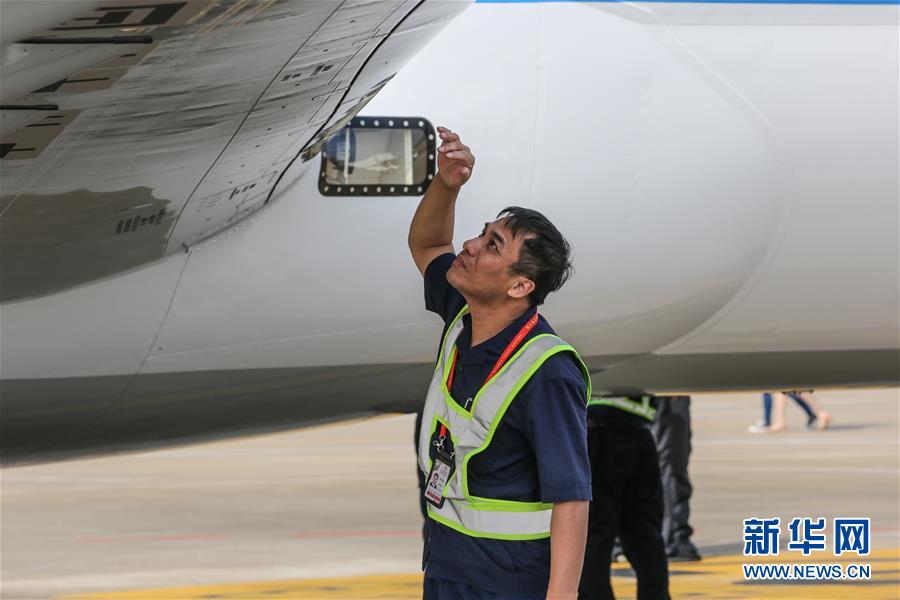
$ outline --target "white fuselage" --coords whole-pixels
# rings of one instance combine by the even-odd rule
[[[898,57],[897,5],[846,5],[479,2],[455,19],[376,96],[362,114],[420,116],[458,131],[477,157],[474,175],[459,196],[456,223],[457,248],[507,205],[526,206],[544,212],[573,244],[576,276],[542,308],[554,327],[586,357],[647,357],[898,350]],[[323,197],[317,192],[318,160],[293,165],[303,174],[258,213],[219,236],[141,269],[49,296],[3,305],[3,378],[36,379],[432,362],[441,324],[424,310],[421,278],[408,253],[405,237],[417,198]],[[760,374],[755,385],[817,383],[809,378]]]
[[[897,6],[691,5],[527,3],[474,5],[447,28],[371,102],[366,114],[422,115],[458,130],[479,159],[474,176],[462,193],[457,216],[457,243],[462,243],[506,205],[524,205],[545,212],[574,244],[577,275],[545,308],[555,326],[585,354],[793,351],[897,348],[898,343]],[[43,298],[4,306],[4,378],[26,378],[244,368],[429,361],[439,324],[423,310],[421,282],[404,246],[408,223],[417,201],[410,198],[323,198],[314,191],[318,160],[305,164],[307,174],[256,217],[216,239],[138,271]]]

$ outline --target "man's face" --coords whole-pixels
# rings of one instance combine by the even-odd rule
[[[505,224],[505,218],[485,225],[480,235],[465,242],[463,247],[447,274],[448,281],[464,295],[468,301],[474,300],[488,304],[503,302],[508,298],[519,298],[527,296],[533,288],[533,282],[521,275],[510,275],[510,267],[517,262],[524,236],[514,237]]]

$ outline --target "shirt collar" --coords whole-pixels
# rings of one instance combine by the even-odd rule
[[[483,363],[487,360],[497,360],[515,336],[536,312],[538,307],[530,307],[499,333],[474,348],[470,348],[471,336],[471,317],[468,313],[464,317],[464,327],[457,340],[457,347],[459,354],[459,360],[464,364],[472,364]]]

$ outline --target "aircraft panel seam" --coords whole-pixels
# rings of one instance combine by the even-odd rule
[[[710,78],[710,85],[725,100],[756,122],[758,128],[772,147],[776,171],[780,176],[783,205],[767,250],[753,271],[744,282],[715,312],[691,330],[657,349],[652,353],[657,354],[667,353],[701,335],[732,312],[759,284],[778,254],[786,239],[790,227],[794,197],[794,183],[788,164],[788,154],[780,140],[774,125],[750,99],[689,48],[653,11],[647,11],[659,24],[662,38],[669,41],[672,49],[686,58],[685,65],[693,71],[700,70]]]
[[[295,50],[282,66],[273,76],[269,84],[264,87],[253,104],[247,111],[227,142],[225,143],[217,157],[212,162],[187,198],[178,215],[173,221],[172,230],[174,230],[197,191],[228,149],[256,107],[269,89],[278,79],[281,74],[293,59],[320,30],[344,5],[342,1]]]
[[[171,296],[159,326],[148,349],[134,373],[129,378],[123,389],[115,396],[111,402],[100,414],[101,415],[112,411],[128,392],[137,377],[141,372],[157,344],[173,306],[191,258],[193,253],[187,252],[184,263],[180,271]]]
[[[364,72],[369,62],[378,52],[384,43],[401,27],[408,17],[417,11],[426,0],[419,0],[419,2],[405,15],[397,22],[387,35],[385,35],[361,65],[349,83],[340,99],[336,104],[332,112],[319,128],[306,142],[301,148],[293,159],[290,160],[287,165],[281,172],[275,182],[269,190],[269,194],[264,203],[267,205],[274,195],[284,175],[288,172],[299,157],[303,155],[310,143],[314,140],[324,131],[340,108],[361,74]]]

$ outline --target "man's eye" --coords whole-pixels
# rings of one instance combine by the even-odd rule
[[[488,245],[490,246],[488,247],[492,247],[496,248],[497,246],[496,242],[494,240],[490,240]]]

